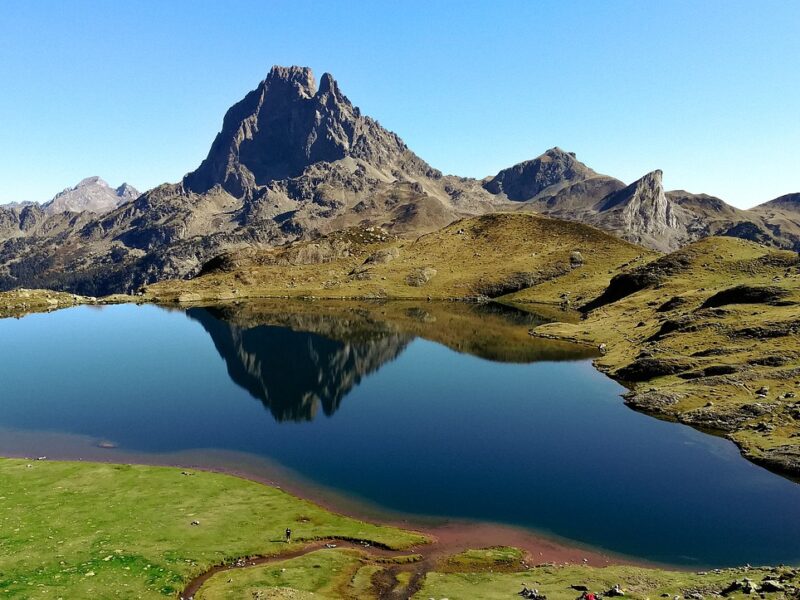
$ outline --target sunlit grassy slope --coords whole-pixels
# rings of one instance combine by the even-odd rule
[[[656,253],[628,243],[591,227],[532,214],[497,213],[458,221],[442,229],[413,240],[395,238],[378,229],[350,229],[313,242],[304,242],[273,250],[251,250],[227,256],[213,262],[201,276],[189,281],[168,281],[149,286],[144,297],[159,301],[204,301],[224,298],[304,296],[323,298],[426,298],[441,299],[483,296],[497,297],[530,287],[531,297],[540,302],[562,303],[567,298],[574,304],[600,293],[620,267],[653,259]]]
[[[370,540],[400,549],[426,540],[416,533],[370,524],[340,516],[274,488],[227,475],[170,468],[81,463],[0,459],[0,598],[175,598],[187,581],[217,563],[242,556],[279,553],[295,545],[282,542],[284,528],[292,527],[297,545],[304,540],[337,536]]]

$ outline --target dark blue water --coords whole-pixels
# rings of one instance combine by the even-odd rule
[[[743,460],[730,442],[633,412],[621,404],[621,387],[594,369],[588,359],[525,363],[495,362],[450,349],[373,321],[367,328],[333,320],[293,328],[226,322],[219,312],[196,308],[186,312],[128,305],[99,309],[84,307],[0,321],[0,428],[72,433],[110,440],[131,451],[168,452],[197,448],[234,450],[268,457],[314,481],[399,511],[501,522],[519,525],[645,559],[682,564],[714,565],[792,563],[800,561],[800,486]]]

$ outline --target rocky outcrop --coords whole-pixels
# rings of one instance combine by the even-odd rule
[[[798,204],[797,195],[790,195],[749,211],[738,209],[713,196],[682,191],[664,191],[661,171],[656,170],[627,186],[617,179],[597,173],[578,160],[574,154],[554,147],[537,158],[503,170],[483,183],[483,187],[491,193],[514,202],[519,210],[531,210],[554,217],[586,223],[614,233],[627,240],[663,251],[672,251],[692,241],[713,235],[737,237],[777,247],[800,247],[800,210],[795,221],[789,214]]]
[[[676,249],[690,240],[688,233],[688,225],[693,219],[691,213],[682,209],[666,196],[662,181],[662,171],[656,170],[648,174],[621,190],[605,197],[597,207],[597,218],[591,219],[599,227],[612,229],[626,240],[665,251]]]

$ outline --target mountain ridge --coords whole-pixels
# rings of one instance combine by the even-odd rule
[[[250,247],[270,247],[325,235],[353,227],[381,227],[392,235],[415,236],[437,230],[459,219],[499,211],[531,211],[597,226],[635,243],[666,251],[704,236],[718,234],[736,236],[778,246],[800,248],[800,225],[783,213],[771,215],[735,209],[710,196],[664,191],[659,170],[629,185],[587,167],[572,153],[556,148],[481,180],[442,174],[410,150],[400,137],[365,115],[342,92],[333,76],[324,73],[318,87],[311,68],[274,66],[259,84],[229,109],[204,161],[178,183],[161,185],[99,214],[86,211],[51,214],[40,207],[0,208],[0,288],[49,287],[93,295],[135,291],[143,285],[163,279],[191,277],[202,271],[204,264],[222,254]],[[131,188],[122,186],[112,193],[132,195]]]

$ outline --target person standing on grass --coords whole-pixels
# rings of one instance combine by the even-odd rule
[[[286,528],[285,533],[285,539],[286,543],[290,543],[291,539],[292,531],[290,528]]]

